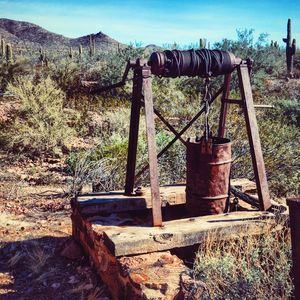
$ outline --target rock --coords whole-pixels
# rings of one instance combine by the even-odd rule
[[[79,279],[74,276],[70,276],[69,279],[68,283],[70,284],[74,284],[79,282]]]
[[[196,300],[201,299],[201,296],[206,287],[204,282],[197,280],[193,278],[192,274],[189,274],[189,272],[183,272],[180,277],[180,280],[181,294],[183,297],[182,299]]]
[[[82,288],[82,289],[89,290],[90,290],[94,287],[93,284],[89,283],[90,284],[85,284]]]
[[[248,180],[250,179],[244,178],[240,178],[236,179],[231,179],[231,180],[230,184],[240,190],[244,193],[256,193],[256,186],[255,182]]]
[[[62,248],[60,252],[60,255],[69,259],[75,260],[79,259],[83,256],[83,252],[81,247],[73,238],[69,238],[62,246]]]
[[[50,286],[55,289],[56,289],[60,287],[60,283],[54,283]]]

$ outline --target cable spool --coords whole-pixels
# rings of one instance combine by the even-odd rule
[[[148,64],[151,68],[152,74],[164,77],[171,77],[173,78],[183,76],[196,77],[194,76],[206,77],[222,75],[230,73],[236,65],[240,64],[241,59],[237,58],[231,53],[227,51],[203,49],[192,49],[188,50],[166,50],[162,52],[153,52],[150,57]]]

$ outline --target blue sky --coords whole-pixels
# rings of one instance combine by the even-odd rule
[[[236,39],[236,29],[254,29],[257,36],[260,32],[270,34],[269,38],[281,42],[286,33],[286,23],[288,18],[292,18],[293,26],[293,35],[300,41],[300,0],[280,1],[264,0],[241,1],[225,1],[218,0],[212,1],[192,0],[188,1],[180,0],[171,1],[157,0],[148,1],[122,0],[109,1],[83,0],[79,1],[63,0],[33,0],[29,1],[19,0],[0,0],[0,17],[33,22],[53,32],[62,34],[69,37],[76,37],[101,31],[123,43],[140,42],[144,45],[151,44],[162,44],[175,42],[184,45],[198,42],[200,37],[205,37],[212,43],[225,38]]]

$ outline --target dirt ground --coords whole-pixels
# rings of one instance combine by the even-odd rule
[[[0,157],[0,299],[89,299],[110,300],[106,288],[98,279],[95,272],[91,269],[87,260],[82,254],[74,260],[61,256],[61,250],[70,237],[71,233],[70,206],[70,200],[67,195],[69,178],[64,174],[61,160],[46,159],[38,161],[24,160],[11,162],[3,152]]]

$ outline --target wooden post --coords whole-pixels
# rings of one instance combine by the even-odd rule
[[[131,109],[130,124],[129,139],[127,159],[127,165],[125,185],[125,195],[132,195],[134,187],[134,182],[136,165],[136,161],[138,140],[138,136],[140,116],[140,112],[142,96],[142,84],[143,86],[142,72],[140,68],[135,68],[134,72],[133,85],[132,100]],[[136,63],[139,64],[139,59]]]
[[[269,193],[264,162],[262,152],[258,128],[253,101],[253,99],[250,81],[248,65],[243,63],[237,67],[239,80],[240,90],[243,103],[243,110],[245,118],[247,131],[250,147],[252,161],[256,182],[257,189],[260,205],[260,210],[268,210],[271,206],[270,198]]]
[[[289,213],[291,233],[292,253],[292,259],[293,263],[292,268],[292,275],[294,286],[294,299],[300,299],[300,234],[299,236],[300,230],[300,195],[299,197],[287,199],[287,203],[289,207]]]
[[[153,224],[155,226],[162,226],[162,220],[161,205],[159,188],[158,171],[157,156],[155,136],[155,129],[154,118],[153,103],[151,73],[149,66],[144,66],[142,71],[143,81],[143,91],[145,107],[146,130],[147,134],[148,153],[150,177],[151,191],[152,206]]]
[[[231,72],[230,74],[226,74],[224,80],[224,88],[221,100],[221,110],[220,114],[219,123],[218,136],[220,137],[224,137],[225,132],[225,128],[227,111],[227,104],[226,102],[229,96],[230,90]]]

